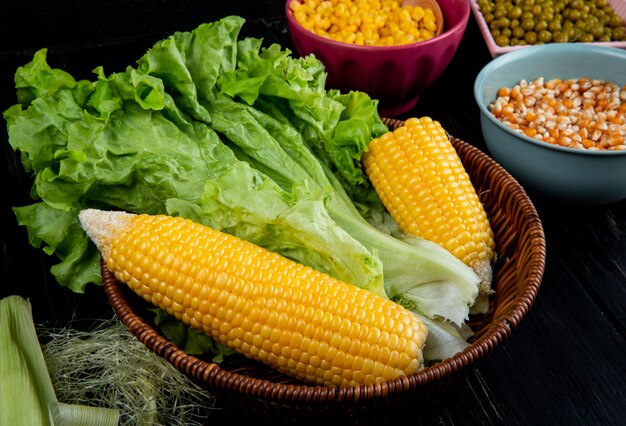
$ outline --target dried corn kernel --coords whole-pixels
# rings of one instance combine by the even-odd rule
[[[504,87],[499,89],[496,99],[487,107],[495,118],[517,132],[541,141],[561,146],[589,150],[626,150],[626,86],[620,87],[614,83],[585,77],[565,80],[557,79],[545,80],[540,77],[530,82],[523,80],[511,88]]]

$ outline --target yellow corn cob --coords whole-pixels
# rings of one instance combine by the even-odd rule
[[[146,300],[248,357],[265,363],[284,373],[314,384],[349,386],[381,382],[418,371],[423,365],[422,351],[428,331],[421,320],[410,311],[387,299],[327,275],[248,242],[185,219],[161,215],[138,215],[89,209],[81,211],[79,218],[86,232],[99,249],[108,267],[117,278]]]
[[[373,186],[392,217],[404,233],[424,238],[439,244],[476,271],[482,281],[481,292],[486,295],[490,292],[492,270],[491,263],[494,256],[495,242],[488,217],[471,181],[446,132],[440,123],[428,117],[407,119],[402,126],[371,141],[363,159],[364,168]]]

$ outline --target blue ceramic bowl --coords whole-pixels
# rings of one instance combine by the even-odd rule
[[[474,85],[474,96],[479,107],[483,136],[490,155],[516,178],[524,187],[563,202],[589,205],[606,204],[626,198],[626,151],[594,151],[563,147],[544,142],[519,134],[496,119],[488,109],[488,105],[495,100],[498,89],[503,86],[512,87],[523,79],[531,81],[539,77],[568,79],[585,77],[612,82],[622,87],[626,84],[626,50],[587,44],[560,43],[532,46],[505,54],[491,61],[479,72]]]

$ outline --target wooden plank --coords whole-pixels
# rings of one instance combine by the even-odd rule
[[[626,416],[626,254],[626,201],[611,205],[583,208],[560,205],[531,193],[543,221],[548,241],[548,260],[543,284],[533,308],[509,338],[493,351],[482,364],[429,411],[417,413],[410,424],[427,425],[501,424],[512,425],[545,424],[603,425],[620,424]],[[291,47],[282,15],[283,1],[246,2],[233,1],[210,10],[190,8],[197,2],[186,1],[177,5],[161,5],[167,9],[148,10],[143,25],[133,26],[139,9],[130,12],[106,28],[82,19],[87,10],[79,7],[74,14],[46,14],[46,2],[39,2],[44,8],[29,17],[35,25],[49,25],[52,43],[50,55],[55,65],[88,78],[94,66],[103,65],[110,72],[131,63],[165,32],[190,28],[195,22],[219,17],[227,10],[244,12],[250,19],[248,33],[255,36],[268,35],[267,41],[279,41],[283,46]],[[10,207],[28,202],[29,181],[21,172],[21,166],[10,149],[3,127],[0,179],[0,267],[0,296],[17,293],[32,299],[37,320],[56,326],[80,323],[83,319],[111,316],[111,311],[99,287],[90,287],[84,295],[77,295],[59,287],[48,271],[54,260],[28,245],[25,230],[17,226]],[[452,134],[484,150],[477,108],[473,102],[472,85],[476,74],[489,59],[474,22],[470,19],[465,37],[450,67],[433,86],[424,93],[420,102],[410,115],[429,115],[441,121]],[[19,39],[9,36],[19,23],[8,18],[12,11],[23,11],[36,5],[21,6],[15,3],[4,9],[0,30],[5,44],[0,46],[0,104],[3,111],[14,102],[13,71],[29,60],[35,46],[44,47],[38,31]],[[233,411],[215,413],[208,421],[232,420]],[[61,25],[82,22],[83,26],[54,31]],[[167,16],[167,20],[150,21],[149,14]],[[92,39],[74,42],[77,32]],[[103,11],[99,25],[110,20]],[[166,7],[185,8],[177,14]],[[95,48],[89,43],[97,39],[101,43]],[[245,416],[259,422],[258,416]]]
[[[545,200],[541,200],[542,204],[537,204],[546,232],[550,251],[559,254],[552,261],[571,271],[572,279],[579,282],[595,303],[599,305],[604,313],[625,336],[626,326],[626,200],[609,205],[599,206],[563,206],[547,204]]]

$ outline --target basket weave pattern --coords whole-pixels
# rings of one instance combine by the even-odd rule
[[[486,314],[471,318],[469,323],[475,334],[466,350],[414,374],[383,383],[348,388],[307,385],[261,364],[235,355],[219,364],[185,353],[160,334],[147,318],[145,302],[131,292],[126,285],[119,283],[102,262],[102,275],[105,292],[117,316],[141,342],[220,399],[223,404],[234,406],[242,410],[262,414],[265,418],[299,419],[300,423],[314,420],[318,416],[337,419],[339,415],[347,416],[353,423],[360,416],[370,420],[391,410],[399,410],[440,397],[473,366],[480,362],[515,329],[533,304],[544,273],[546,252],[543,228],[535,208],[521,186],[500,166],[478,149],[456,138],[450,137],[484,204],[495,235],[497,256],[493,284],[495,291]],[[392,130],[403,124],[400,120],[383,119]]]

